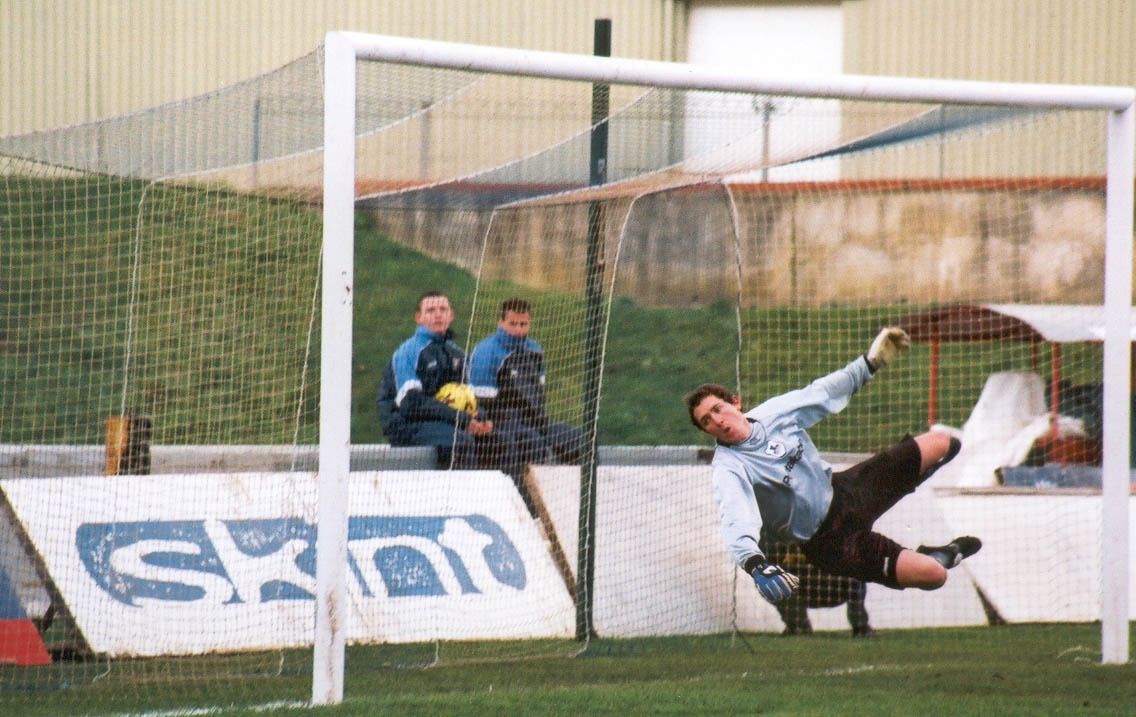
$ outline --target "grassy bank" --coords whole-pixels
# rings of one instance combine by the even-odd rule
[[[318,315],[319,209],[302,202],[264,199],[226,192],[105,179],[31,180],[6,177],[0,184],[0,213],[10,218],[0,256],[5,271],[0,276],[0,390],[7,410],[0,424],[0,443],[102,443],[104,417],[126,411],[153,415],[155,443],[312,443],[318,437]],[[578,423],[581,415],[582,296],[504,284],[482,288],[477,326],[468,326],[477,282],[467,271],[386,239],[363,219],[356,225],[352,442],[384,443],[374,407],[382,366],[413,329],[412,309],[420,292],[434,287],[450,293],[455,307],[457,340],[467,347],[492,329],[495,298],[513,293],[528,297],[535,305],[533,336],[543,343],[549,359],[549,402],[556,417]],[[603,368],[599,439],[604,444],[689,444],[704,440],[690,428],[679,399],[692,386],[707,380],[736,384],[737,315],[725,302],[681,309],[644,306],[628,295],[612,301]],[[916,307],[886,306],[767,307],[744,311],[740,385],[746,406],[803,384],[843,364],[865,348],[877,328]],[[866,452],[926,426],[929,348],[919,345],[858,396],[846,412],[817,426],[815,437],[825,450]],[[937,420],[957,427],[965,420],[990,372],[1030,367],[1029,347],[986,343],[944,345]],[[1065,353],[1066,374],[1076,382],[1097,380],[1098,357],[1072,346]],[[1034,369],[1047,376],[1048,355]],[[88,200],[94,185],[104,200]]]

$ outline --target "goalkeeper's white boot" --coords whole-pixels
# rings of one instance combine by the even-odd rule
[[[971,536],[960,536],[944,546],[918,546],[917,552],[928,555],[948,569],[955,567],[960,564],[962,560],[978,552],[982,548],[982,543],[978,538]]]

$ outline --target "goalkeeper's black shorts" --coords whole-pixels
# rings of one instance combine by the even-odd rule
[[[876,520],[906,495],[914,491],[920,482],[921,453],[917,443],[907,434],[899,443],[846,470],[833,473],[833,497],[827,514],[815,534],[801,546],[810,562],[827,572],[896,587],[896,562],[903,547],[889,538],[871,530]]]

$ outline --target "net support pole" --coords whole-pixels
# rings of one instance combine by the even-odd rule
[[[347,560],[347,504],[350,457],[351,375],[352,337],[355,145],[356,53],[349,41],[337,32],[327,33],[324,49],[324,145],[323,239],[320,412],[317,516],[316,533],[316,606],[313,652],[312,704],[341,703],[343,695],[346,633],[349,614],[345,584]]]
[[[1129,522],[1131,353],[1132,328],[1131,324],[1134,164],[1136,160],[1136,109],[1130,103],[1127,109],[1109,112],[1107,132],[1107,154],[1104,300],[1105,304],[1105,331],[1103,357],[1103,386],[1101,560],[1101,658],[1103,663],[1126,663],[1129,655]]]
[[[591,202],[588,214],[589,226],[585,275],[586,285],[585,344],[583,402],[583,418],[585,450],[582,455],[578,529],[576,612],[576,639],[583,641],[593,634],[594,539],[595,531],[597,456],[597,442],[603,327],[602,295],[603,291],[604,262],[603,212],[600,202]],[[605,83],[594,83],[592,91],[592,127],[590,141],[589,185],[605,184],[608,143],[609,86]],[[611,19],[596,19],[594,26],[594,55],[611,56]]]

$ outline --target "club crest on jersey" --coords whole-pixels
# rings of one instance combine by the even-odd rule
[[[786,447],[782,442],[772,441],[766,445],[764,451],[766,455],[772,458],[779,458],[785,455],[786,451]]]

